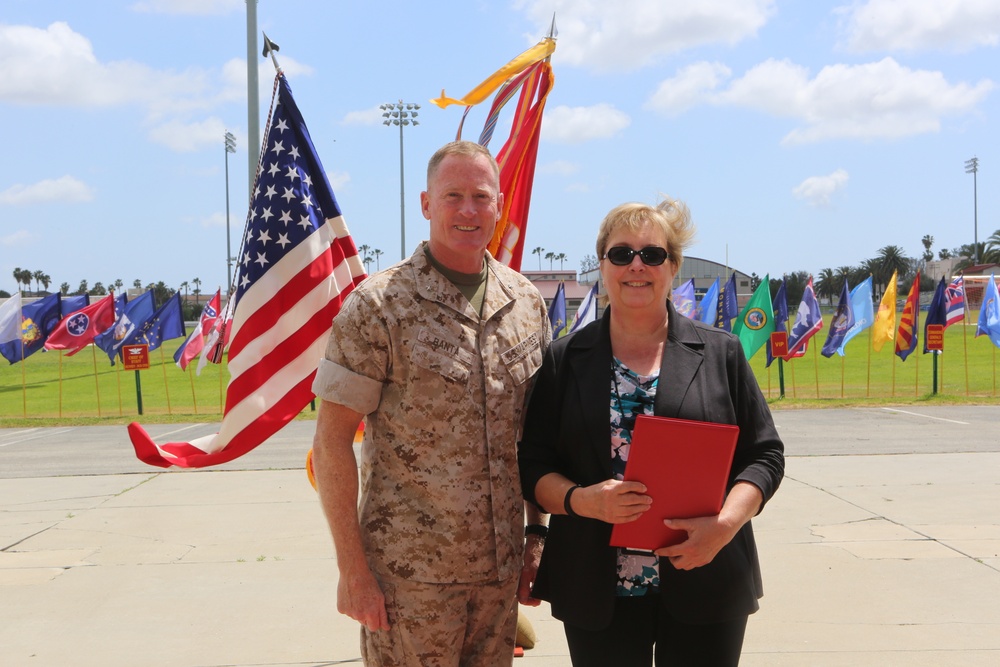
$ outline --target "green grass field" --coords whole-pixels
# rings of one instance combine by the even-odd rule
[[[121,364],[111,367],[106,355],[90,346],[70,358],[57,352],[38,352],[22,363],[0,367],[0,427],[77,424],[119,424],[137,420],[144,423],[220,421],[228,375],[225,365],[209,364],[197,378],[193,364],[186,373],[175,365],[171,356],[184,339],[174,339],[150,354],[151,369],[139,371],[144,416],[138,417],[136,371],[121,371]],[[759,382],[773,409],[829,406],[976,403],[1000,404],[998,349],[985,337],[974,338],[975,324],[951,326],[945,331],[945,350],[938,360],[938,393],[933,395],[933,356],[921,354],[922,342],[904,363],[893,352],[893,344],[888,342],[878,354],[871,350],[870,329],[855,337],[846,348],[846,357],[823,358],[819,353],[829,329],[829,314],[823,330],[812,339],[806,356],[783,365],[785,396],[780,398],[778,362],[765,369],[766,357],[762,349],[750,362]],[[312,419],[316,413],[308,406],[298,418]]]

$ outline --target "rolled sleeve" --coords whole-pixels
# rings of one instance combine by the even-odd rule
[[[313,393],[321,399],[342,405],[361,414],[370,414],[378,407],[381,397],[382,383],[354,372],[336,363],[324,358],[320,362],[312,387]]]

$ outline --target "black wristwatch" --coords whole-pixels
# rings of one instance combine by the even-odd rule
[[[531,535],[535,535],[539,536],[544,539],[547,535],[548,531],[548,526],[539,524],[534,524],[525,526],[525,536]]]

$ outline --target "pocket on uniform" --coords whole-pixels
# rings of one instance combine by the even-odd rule
[[[538,335],[534,333],[508,350],[501,353],[501,357],[514,381],[519,385],[532,378],[539,369],[542,363],[542,354],[540,342]]]
[[[448,378],[457,382],[467,383],[470,373],[470,367],[458,358],[439,352],[419,343],[414,346],[411,358],[413,363],[428,371]]]

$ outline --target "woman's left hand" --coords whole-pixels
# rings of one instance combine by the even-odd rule
[[[673,567],[679,570],[688,570],[703,566],[711,562],[723,547],[729,543],[741,528],[746,523],[759,511],[763,501],[763,495],[757,487],[750,483],[740,481],[731,490],[719,515],[686,519],[664,520],[664,524],[670,529],[687,531],[687,539],[681,543],[654,551],[658,556],[668,560]]]
[[[656,555],[669,561],[673,567],[679,570],[690,570],[710,563],[715,557],[732,539],[739,530],[740,525],[732,525],[724,521],[721,515],[686,519],[664,520],[664,524],[670,529],[687,531],[687,539],[681,543],[656,550]]]

